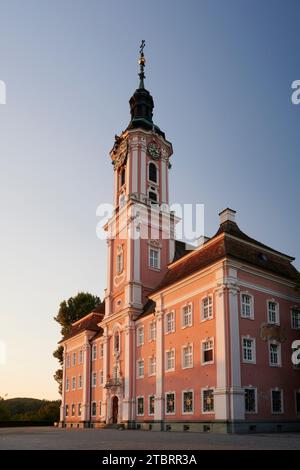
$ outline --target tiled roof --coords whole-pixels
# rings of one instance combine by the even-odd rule
[[[237,259],[275,274],[293,280],[296,278],[298,271],[291,263],[294,258],[285,255],[249,237],[241,231],[235,222],[225,221],[220,227],[215,236],[211,238],[207,246],[204,245],[201,249],[197,249],[190,254],[184,256],[177,262],[169,266],[166,275],[159,286],[154,291],[158,291],[180,280],[225,257]],[[223,237],[219,236],[223,234]]]
[[[92,331],[96,331],[94,332],[102,334],[102,330],[98,325],[101,321],[104,315],[104,303],[100,303],[92,312],[81,319],[73,323],[70,330],[64,337],[60,342],[62,342],[75,336],[87,330]]]

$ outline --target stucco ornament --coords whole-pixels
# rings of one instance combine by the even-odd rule
[[[128,144],[127,139],[123,139],[118,145],[115,151],[114,152],[113,164],[115,169],[119,168],[126,163],[127,156],[128,152]]]
[[[286,329],[277,325],[262,323],[260,329],[260,336],[263,341],[274,340],[275,340],[281,343],[285,342],[287,338]]]

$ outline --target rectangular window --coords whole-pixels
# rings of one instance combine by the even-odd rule
[[[65,406],[65,416],[68,417],[69,415],[69,406],[67,403]]]
[[[69,391],[69,378],[66,378],[66,391]]]
[[[282,413],[283,411],[283,401],[282,390],[272,390],[271,393],[272,411],[273,414]]]
[[[81,403],[78,403],[78,414],[79,418],[81,415],[81,411],[82,407],[81,408]]]
[[[155,397],[156,396],[152,395],[150,396],[149,397],[149,415],[154,415],[155,411]]]
[[[151,321],[149,327],[149,340],[152,341],[156,339],[156,321]]]
[[[145,327],[141,326],[137,328],[137,346],[140,346],[144,344],[144,328]]]
[[[82,377],[80,374],[78,377],[78,388],[81,389],[83,384],[82,383]]]
[[[100,385],[103,385],[104,379],[103,370],[100,370],[99,375],[99,381]]]
[[[151,248],[150,246],[149,251],[149,266],[150,268],[159,269],[160,267],[160,251],[157,249]]]
[[[71,412],[72,416],[75,416],[75,404],[72,404],[71,408]]]
[[[270,365],[275,366],[280,366],[281,364],[281,357],[280,344],[275,342],[269,342],[269,357]]]
[[[247,294],[241,294],[241,316],[244,318],[253,318],[253,303],[252,296],[251,296]]]
[[[83,362],[83,350],[80,350],[79,353],[79,364],[82,364]]]
[[[209,363],[213,363],[214,359],[214,340],[212,339],[207,339],[206,341],[202,342],[202,363],[205,364]]]
[[[96,387],[97,383],[97,374],[98,373],[94,372],[92,374],[92,386],[93,388]]]
[[[213,413],[214,411],[214,393],[213,389],[206,389],[202,391],[202,409],[203,413]]]
[[[100,400],[99,405],[99,416],[102,416],[102,403]]]
[[[70,354],[67,354],[66,357],[66,367],[69,368],[70,366]]]
[[[175,349],[171,349],[171,350],[166,351],[166,363],[165,367],[166,371],[174,371],[175,369]]]
[[[183,414],[192,414],[193,412],[194,403],[192,402],[194,401],[193,396],[193,391],[184,391],[182,395],[183,397]]]
[[[144,360],[138,360],[137,365],[137,377],[139,378],[143,378],[144,376]]]
[[[173,392],[167,392],[165,396],[165,406],[166,414],[175,414],[175,393]]]
[[[295,395],[296,405],[296,414],[299,415],[300,415],[300,391],[297,391]]]
[[[257,408],[256,389],[254,388],[245,388],[245,412],[248,413],[255,413],[257,412]]]
[[[296,308],[292,308],[294,309],[291,309],[291,317],[292,329],[300,330],[300,310]]]
[[[144,415],[144,398],[142,397],[137,397],[137,415],[140,416]]]
[[[184,346],[182,350],[182,367],[185,368],[189,368],[193,367],[193,346],[191,345],[186,345],[188,346]]]
[[[166,319],[165,323],[166,333],[170,333],[175,331],[175,312],[170,312],[166,314]]]
[[[104,352],[104,345],[105,344],[101,343],[100,344],[99,354],[100,358],[103,358]]]
[[[208,320],[212,318],[213,316],[213,303],[212,296],[208,296],[203,299],[202,300],[202,320]]]
[[[92,348],[92,360],[96,360],[97,358],[97,346],[95,343]]]
[[[96,402],[92,402],[91,410],[91,414],[93,417],[96,416],[97,409],[97,405]]]
[[[242,344],[243,346],[243,362],[254,363],[255,363],[256,358],[255,357],[255,340],[251,338],[243,338]]]
[[[76,364],[76,352],[73,352],[72,355],[72,366],[75,366]]]
[[[187,327],[192,326],[192,306],[190,303],[182,308],[182,326],[183,328]]]
[[[149,376],[155,375],[156,373],[156,358],[157,357],[153,356],[149,358]]]
[[[279,312],[278,303],[274,301],[268,301],[268,323],[271,324],[279,324]]]
[[[72,377],[72,390],[75,390],[76,388],[76,377]]]

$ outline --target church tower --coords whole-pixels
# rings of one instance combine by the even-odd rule
[[[142,314],[149,295],[161,282],[165,274],[168,263],[173,260],[175,247],[174,234],[174,214],[169,212],[168,174],[170,167],[169,161],[172,154],[172,144],[166,140],[164,132],[153,122],[153,113],[154,103],[151,94],[144,86],[145,74],[144,40],[141,42],[139,64],[139,85],[129,102],[130,106],[131,119],[127,128],[120,136],[115,136],[115,142],[110,154],[112,160],[114,175],[114,213],[106,225],[108,249],[107,287],[105,293],[105,317],[101,325],[104,329],[105,345],[104,351],[105,363],[104,373],[107,381],[106,393],[107,397],[106,401],[108,421],[114,420],[114,414],[118,414],[118,421],[127,422],[134,420],[134,388],[135,374],[134,359],[135,333],[134,321]]]

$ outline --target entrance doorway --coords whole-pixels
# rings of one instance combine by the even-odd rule
[[[118,421],[118,404],[119,400],[117,396],[114,396],[112,402],[112,421],[113,423],[117,423]]]

